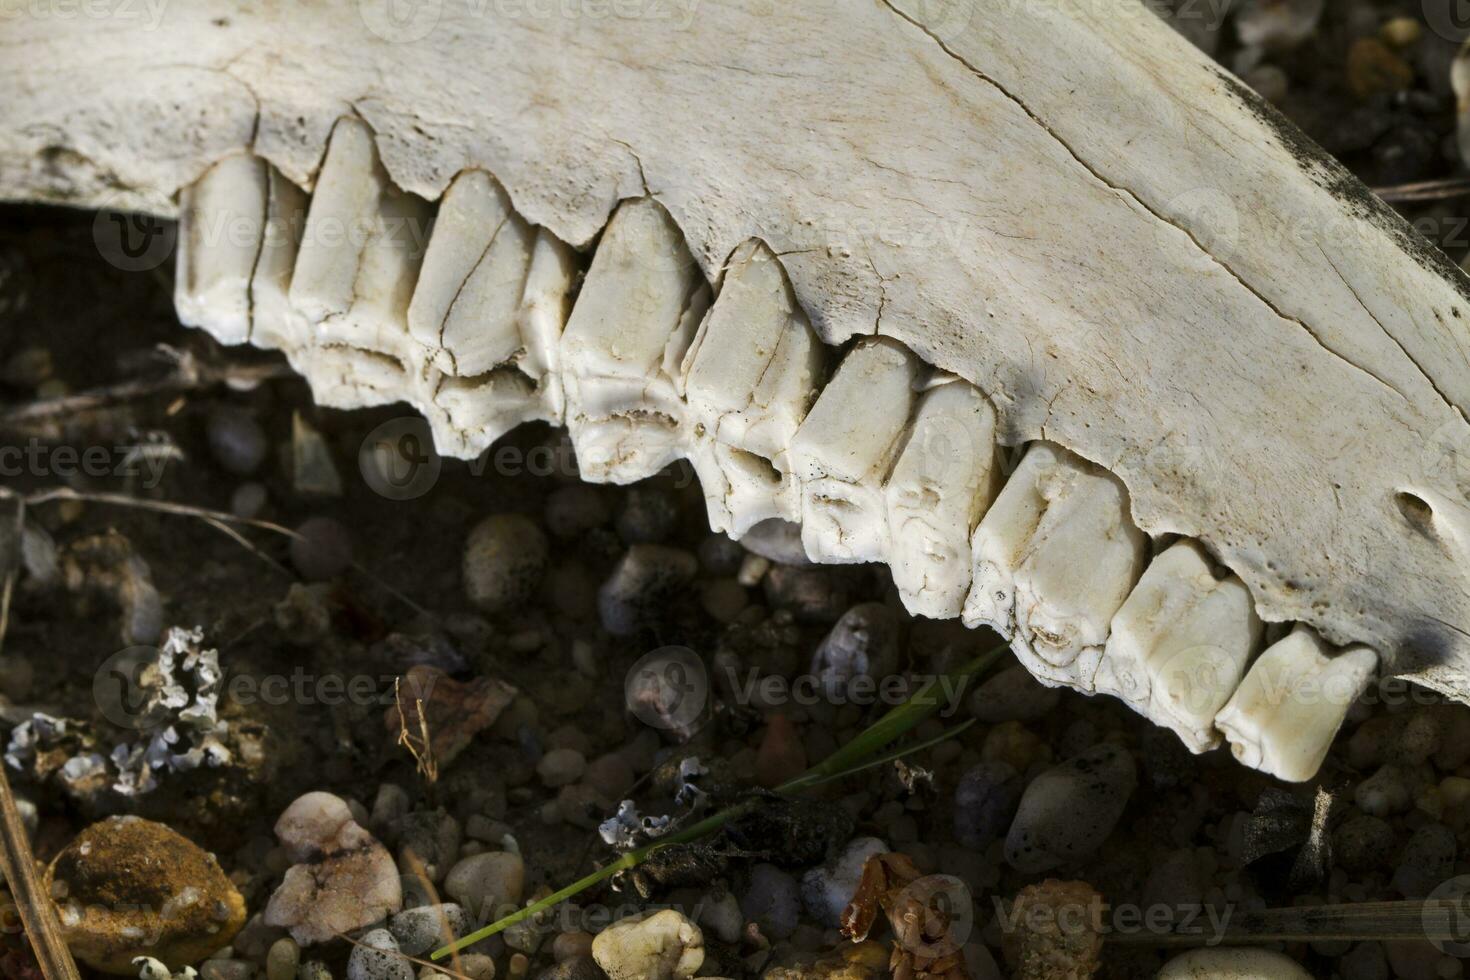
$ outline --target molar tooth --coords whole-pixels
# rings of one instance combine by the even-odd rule
[[[224,344],[246,343],[251,333],[251,281],[264,236],[267,210],[267,166],[262,160],[244,154],[231,156],[214,165],[184,193],[180,211],[175,302],[180,321],[186,325],[204,329]]]
[[[800,484],[803,543],[812,559],[825,562],[859,562],[885,560],[889,541],[883,485],[914,404],[922,363],[899,344],[884,337],[860,341],[847,355],[797,431],[790,450],[791,467]]]
[[[440,349],[445,323],[457,298],[494,240],[502,225],[512,214],[509,199],[489,174],[479,170],[468,170],[455,177],[441,200],[419,278],[407,315],[410,335],[432,355]]]
[[[1300,626],[1283,639],[1266,649],[1258,658],[1214,722],[1230,743],[1234,756],[1243,763],[1284,780],[1298,782],[1309,780],[1316,774],[1349,709],[1371,680],[1379,663],[1376,653],[1365,646],[1354,646],[1334,654],[1313,630]]]
[[[253,320],[250,340],[256,346],[269,349],[291,349],[308,344],[310,339],[299,316],[295,314],[290,304],[289,293],[304,228],[308,204],[308,195],[273,167],[268,167],[266,211],[266,223],[260,252],[254,268],[250,287],[253,309]]]
[[[977,528],[972,541],[974,580],[962,614],[967,626],[986,624],[1009,636],[1019,659],[1044,683],[1064,684],[1088,691],[1109,630],[1109,624],[1141,573],[1147,555],[1147,538],[1130,521],[1124,487],[1112,475],[1052,443],[1033,443]]]
[[[650,476],[684,455],[687,444],[684,406],[677,389],[678,371],[695,331],[709,304],[709,290],[675,223],[651,197],[624,202],[608,223],[562,337],[561,351],[567,422],[585,480],[626,483]]]
[[[543,399],[539,397],[535,383],[518,370],[511,367],[498,369],[476,378],[461,378],[445,375],[440,376],[432,401],[434,410],[428,416],[436,447],[441,454],[465,458],[477,456],[504,434],[524,422],[547,417]]]
[[[711,529],[739,537],[755,525],[770,518],[797,519],[801,507],[787,457],[788,448],[814,400],[824,371],[825,349],[797,305],[779,260],[762,242],[752,241],[739,246],[732,256],[719,295],[689,349],[682,381],[695,436],[691,459],[705,493]]]
[[[502,224],[458,292],[446,313],[441,332],[442,353],[436,358],[436,366],[445,373],[467,377],[483,374],[502,366],[509,366],[524,348],[519,321],[523,295],[536,234],[519,216],[511,215]]]
[[[1219,579],[1196,543],[1181,540],[1154,558],[1111,622],[1111,632],[1094,678],[1095,690],[1117,696],[1156,724],[1173,729],[1193,752],[1200,753],[1219,746],[1220,737],[1213,720],[1239,684],[1263,631],[1248,590],[1234,574]]]
[[[349,310],[359,275],[361,255],[378,216],[378,204],[389,182],[377,157],[372,134],[366,125],[354,118],[343,118],[335,124],[312,198],[289,293],[292,307],[312,325]]]
[[[964,381],[950,380],[927,391],[920,400],[909,433],[884,490],[890,541],[888,558],[895,584],[909,613],[939,619],[959,617],[971,582],[970,535],[1000,489],[1001,469],[996,447],[994,409],[978,390]]]

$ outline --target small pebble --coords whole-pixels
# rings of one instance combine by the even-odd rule
[[[805,772],[808,766],[805,748],[792,722],[784,714],[775,714],[770,717],[758,750],[755,765],[755,773],[758,784],[768,789],[773,789]]]
[[[1214,948],[1192,950],[1172,958],[1157,975],[1157,980],[1312,980],[1312,975],[1293,960],[1283,954],[1269,950],[1244,947],[1218,947]]]
[[[442,903],[416,907],[399,912],[390,918],[388,927],[403,952],[411,956],[417,956],[440,946],[466,933],[470,921],[462,907],[454,903]]]
[[[707,581],[702,584],[700,591],[701,604],[706,613],[713,619],[721,623],[729,623],[735,620],[749,604],[749,597],[745,588],[736,580],[729,578],[721,578]]]
[[[1412,799],[1404,773],[1398,767],[1391,764],[1382,767],[1360,784],[1355,791],[1354,800],[1359,809],[1367,814],[1381,817],[1405,812],[1409,807]]]
[[[1364,814],[1360,814],[1348,818],[1336,828],[1333,838],[1333,853],[1335,862],[1349,872],[1359,874],[1386,867],[1391,857],[1395,843],[1395,835],[1392,827],[1381,818]]]
[[[958,843],[973,850],[983,850],[1006,833],[1021,794],[1022,782],[1016,770],[1005,762],[981,762],[966,771],[956,786],[954,797],[954,835]]]
[[[615,523],[616,530],[625,543],[630,545],[659,543],[667,539],[677,525],[678,511],[672,496],[654,487],[634,486],[627,490]]]
[[[237,408],[222,408],[211,413],[206,424],[207,441],[212,455],[225,470],[237,476],[249,476],[259,469],[269,452],[269,440],[261,426],[249,413]]]
[[[467,953],[460,956],[460,970],[471,980],[493,980],[497,971],[495,963],[491,956],[481,953]]]
[[[333,980],[333,976],[326,964],[319,960],[309,960],[301,963],[297,972],[297,980]]]
[[[1391,884],[1403,897],[1413,899],[1426,897],[1436,888],[1453,877],[1457,852],[1457,842],[1454,832],[1442,824],[1430,823],[1415,829],[1405,846]]]
[[[290,936],[278,940],[270,947],[266,959],[266,972],[267,980],[296,980],[300,958],[300,947]]]
[[[579,957],[590,957],[591,951],[593,936],[585,931],[575,930],[558,934],[553,941],[551,949],[553,957],[558,963],[567,960]]]
[[[652,625],[666,612],[666,608],[691,582],[698,570],[698,560],[687,551],[653,544],[637,544],[628,550],[598,591],[598,611],[603,628],[612,635],[622,637],[632,636],[645,627]]]
[[[517,854],[506,852],[493,852],[474,855],[460,861],[451,868],[445,879],[444,889],[475,921],[492,922],[519,906],[524,886],[525,870],[522,858]]]
[[[585,956],[577,956],[557,963],[540,974],[536,980],[607,980],[606,975],[590,954]]]
[[[603,755],[589,762],[583,777],[588,786],[604,798],[621,799],[631,790],[636,778],[631,766],[623,755],[615,752]]]
[[[335,578],[346,570],[353,562],[353,541],[351,533],[342,523],[330,517],[318,516],[307,519],[297,526],[290,544],[290,557],[297,571],[308,581],[321,582]]]
[[[864,603],[847,610],[820,643],[812,659],[811,670],[819,679],[827,693],[840,703],[847,703],[846,690],[858,678],[880,680],[894,674],[898,667],[900,621],[896,611],[880,603]]]
[[[237,486],[232,493],[230,505],[231,513],[238,517],[249,519],[257,518],[264,510],[269,500],[267,488],[262,484],[251,480]]]
[[[586,768],[586,761],[581,753],[572,749],[553,749],[543,755],[537,765],[537,772],[543,784],[549,788],[559,788],[574,782],[581,778]]]
[[[719,577],[733,576],[738,572],[746,556],[746,550],[738,543],[723,533],[711,533],[701,541],[698,550],[698,556],[702,570],[709,575]]]
[[[487,612],[501,612],[529,600],[535,593],[546,571],[548,552],[547,542],[540,529],[530,519],[518,514],[497,514],[484,519],[472,529],[466,541],[463,559],[463,580],[467,596],[471,602]]]
[[[1325,0],[1245,0],[1236,6],[1235,27],[1241,44],[1247,47],[1257,46],[1284,49],[1294,47],[1310,38],[1316,30],[1325,6]]]
[[[1027,722],[1042,719],[1054,711],[1061,697],[1060,689],[1046,687],[1035,680],[1023,666],[1017,664],[998,672],[984,681],[971,696],[970,705],[973,713],[982,723],[989,724],[1011,721]]]
[[[1130,754],[1118,746],[1107,744],[1098,746],[1041,774],[1026,787],[1005,843],[1005,858],[1011,866],[1026,874],[1036,874],[1088,856],[1102,846],[1118,822],[1137,782],[1136,767]]]
[[[347,969],[347,980],[415,980],[413,965],[401,955],[396,940],[387,929],[378,928],[369,931],[360,937],[349,955]]]
[[[601,490],[588,484],[577,483],[558,488],[547,497],[544,510],[544,518],[547,529],[553,536],[562,539],[573,539],[594,528],[606,524],[610,516]]]
[[[722,942],[729,944],[735,943],[739,938],[744,922],[740,905],[733,894],[727,892],[714,902],[706,900],[700,912],[700,923]]]
[[[593,941],[592,955],[611,980],[687,980],[698,971],[705,958],[703,934],[699,928],[679,911],[664,909],[621,919],[600,932]]]
[[[801,889],[794,877],[772,864],[762,863],[751,868],[750,883],[741,901],[741,909],[745,918],[758,924],[762,933],[770,939],[783,940],[791,936],[797,927],[801,908]]]

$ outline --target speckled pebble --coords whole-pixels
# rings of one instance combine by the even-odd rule
[[[396,941],[387,929],[378,928],[365,933],[352,948],[347,964],[347,980],[415,980],[413,965],[401,955]]]
[[[1022,873],[1035,874],[1087,857],[1101,847],[1116,825],[1136,785],[1136,768],[1130,753],[1116,745],[1102,744],[1043,773],[1027,786],[1006,839],[1006,861]]]
[[[533,521],[519,514],[497,514],[484,519],[472,529],[466,540],[463,558],[463,578],[466,594],[471,602],[487,612],[500,612],[531,599],[545,574],[548,556],[548,546],[544,535]]]
[[[675,528],[678,518],[678,510],[674,500],[668,493],[656,487],[642,486],[632,486],[626,492],[614,525],[619,535],[628,544],[652,544],[661,542],[668,538]]]
[[[1457,852],[1457,840],[1453,831],[1442,824],[1430,823],[1417,828],[1406,843],[1391,884],[1404,898],[1423,898],[1454,875]]]
[[[684,550],[651,544],[639,544],[628,549],[598,593],[598,611],[603,628],[615,636],[631,636],[654,623],[666,611],[665,607],[687,587],[697,572],[699,564],[693,555]]]
[[[405,910],[390,917],[388,928],[405,954],[417,956],[464,934],[470,921],[462,907],[454,903],[443,903],[435,905],[427,905]]]

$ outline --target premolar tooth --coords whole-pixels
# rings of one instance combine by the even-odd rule
[[[922,363],[902,346],[884,337],[859,342],[847,355],[801,425],[789,450],[792,469],[800,483],[803,543],[812,559],[825,562],[861,562],[887,559],[888,533],[883,484],[913,407]]]
[[[1302,782],[1315,776],[1349,709],[1370,682],[1377,667],[1378,657],[1369,647],[1355,646],[1334,654],[1312,629],[1300,627],[1267,649],[1256,660],[1240,685],[1214,721],[1230,743],[1234,756],[1243,763],[1287,781]]]
[[[175,302],[180,322],[204,329],[224,344],[246,343],[251,333],[251,281],[265,232],[268,190],[267,164],[251,155],[235,155],[218,162],[184,193],[180,211]]]
[[[520,370],[537,383],[548,419],[560,423],[563,418],[565,400],[561,377],[560,342],[571,308],[571,292],[576,273],[576,265],[571,247],[544,229],[539,228],[526,280],[522,308],[522,336],[526,351],[518,363]]]
[[[750,241],[735,249],[719,295],[691,345],[683,374],[685,395],[694,432],[694,446],[690,457],[705,493],[711,529],[739,537],[755,525],[770,518],[798,519],[799,499],[787,458],[787,450],[814,400],[824,371],[825,349],[795,302],[779,260],[763,243]]]
[[[584,479],[624,483],[651,476],[686,453],[684,405],[676,388],[680,363],[709,303],[709,288],[670,216],[651,197],[623,202],[607,225],[562,338],[561,350],[567,421]]]
[[[377,156],[372,135],[367,126],[355,119],[345,117],[335,124],[312,198],[289,294],[292,307],[312,325],[350,309],[359,273],[361,255],[378,216],[378,205],[388,182]]]
[[[967,626],[988,625],[1011,637],[1016,654],[1034,675],[1048,684],[1065,684],[1089,691],[1110,623],[1142,571],[1147,552],[1147,538],[1131,523],[1124,487],[1112,475],[1053,444],[1039,441],[1031,446],[977,528],[972,541],[974,580],[962,614]]]
[[[1234,574],[1219,578],[1195,543],[1182,540],[1155,557],[1111,622],[1111,632],[1094,679],[1095,690],[1119,697],[1155,723],[1174,730],[1191,750],[1197,753],[1211,750],[1221,742],[1213,721],[1243,677],[1263,630],[1247,588]]]
[[[260,253],[255,265],[251,282],[253,313],[251,341],[256,346],[269,349],[292,349],[310,342],[303,323],[290,306],[289,293],[306,219],[308,199],[303,191],[273,167],[268,167],[266,222]]]
[[[419,278],[408,312],[408,323],[410,335],[433,355],[439,351],[445,323],[452,307],[504,223],[512,214],[509,199],[490,175],[481,170],[468,170],[455,177],[441,200]]]
[[[995,443],[996,412],[978,390],[964,381],[951,380],[927,391],[921,398],[906,440],[884,490],[890,541],[888,558],[894,581],[909,613],[940,619],[959,617],[972,579],[970,535],[998,492],[1002,473]]]

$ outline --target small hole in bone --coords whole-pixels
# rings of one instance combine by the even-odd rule
[[[733,447],[726,447],[730,463],[751,479],[763,481],[773,486],[779,486],[782,482],[782,477],[771,461],[760,455]]]
[[[1400,491],[1394,495],[1394,500],[1399,510],[1411,527],[1426,537],[1433,539],[1437,537],[1434,526],[1434,512],[1429,503],[1412,492]]]

